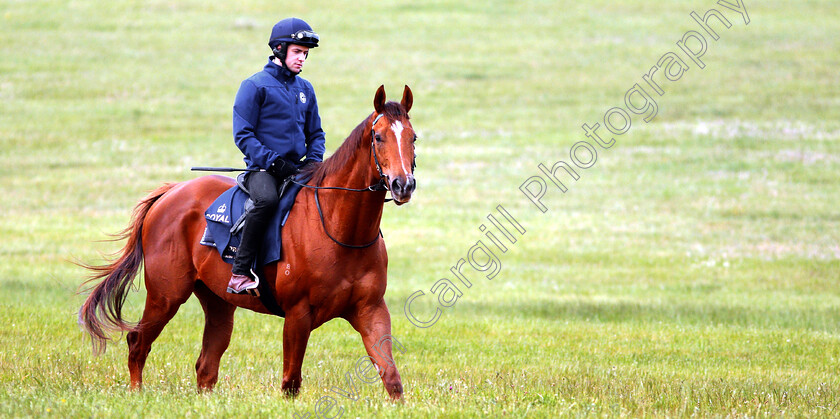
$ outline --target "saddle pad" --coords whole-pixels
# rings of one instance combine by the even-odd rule
[[[207,225],[200,244],[215,247],[224,261],[232,264],[240,241],[240,235],[231,235],[230,229],[244,211],[245,203],[249,197],[239,186],[233,186],[220,195],[205,211],[205,217]],[[281,259],[282,255],[281,230],[287,219],[296,197],[302,186],[291,182],[286,188],[279,202],[278,209],[272,217],[264,234],[261,248],[256,262],[257,266],[264,266]]]

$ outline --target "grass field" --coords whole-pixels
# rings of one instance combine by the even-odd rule
[[[382,83],[394,99],[407,83],[414,91],[413,125],[418,132],[418,190],[409,206],[387,207],[382,227],[390,253],[388,301],[395,335],[407,349],[396,357],[406,391],[404,403],[389,403],[381,384],[360,385],[360,401],[338,397],[343,417],[838,416],[840,411],[840,89],[838,81],[840,9],[833,0],[746,2],[749,24],[739,14],[711,1],[488,1],[370,2],[348,1],[269,2],[0,0],[0,183],[5,196],[0,229],[0,416],[115,417],[288,417],[312,413],[333,386],[345,387],[345,375],[364,352],[359,335],[341,319],[313,331],[306,358],[302,393],[294,402],[281,396],[282,320],[238,310],[232,344],[222,360],[220,381],[214,394],[196,392],[194,367],[204,318],[196,299],[184,305],[151,350],[143,392],[129,393],[125,342],[120,336],[103,356],[95,358],[74,316],[84,297],[75,293],[87,274],[72,261],[97,262],[122,244],[100,241],[125,226],[135,203],[158,184],[197,177],[187,169],[195,165],[239,166],[242,160],[231,137],[231,105],[240,81],[264,66],[270,25],[289,14],[306,18],[321,35],[322,46],[312,52],[303,75],[315,85],[330,153],[371,110],[374,91]],[[597,161],[575,181],[565,177],[565,195],[549,182],[542,213],[518,188],[568,154],[573,145],[586,139],[580,125],[601,122],[609,108],[624,107],[625,94],[668,52],[678,53],[690,68],[679,81],[662,81],[657,114],[649,123],[632,113],[632,127],[609,150],[596,145]],[[416,328],[404,315],[405,300],[418,289],[426,293],[413,310],[431,317],[429,290],[479,239],[487,240],[479,228],[500,204],[527,229],[500,259],[501,271],[490,281],[466,267],[474,285],[428,329]],[[733,24],[728,29],[713,21],[720,40],[710,40],[700,68],[675,45],[687,31],[703,31],[688,13],[715,7]],[[141,280],[128,300],[129,319],[137,320],[145,297]]]

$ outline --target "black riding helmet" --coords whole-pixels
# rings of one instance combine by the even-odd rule
[[[304,20],[297,18],[286,18],[274,25],[268,44],[276,58],[280,59],[281,63],[285,63],[287,49],[289,44],[295,44],[311,48],[318,47],[319,38],[318,34]]]

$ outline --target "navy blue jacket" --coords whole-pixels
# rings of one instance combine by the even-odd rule
[[[322,161],[325,150],[325,136],[323,132],[314,90],[311,84],[306,80],[297,76],[269,59],[268,64],[262,70],[242,82],[236,97],[233,108],[233,133],[235,143],[245,156],[244,160],[249,168],[267,169],[278,157],[283,157],[301,167],[304,156],[308,161]]]

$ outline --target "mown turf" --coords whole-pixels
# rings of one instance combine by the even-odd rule
[[[345,417],[770,416],[838,416],[840,353],[840,242],[840,143],[840,89],[836,75],[840,10],[832,1],[746,2],[750,21],[711,1],[657,2],[485,1],[378,2],[320,1],[279,5],[275,2],[24,2],[0,0],[0,180],[5,196],[0,227],[0,414],[5,416],[114,417],[282,417],[315,412],[320,398],[334,395]],[[231,346],[222,360],[220,381],[214,394],[197,393],[193,365],[199,352],[203,315],[195,299],[185,304],[151,350],[142,393],[127,391],[126,347],[121,337],[98,359],[74,320],[83,298],[75,293],[87,274],[71,261],[96,262],[122,244],[99,241],[126,226],[134,203],[162,182],[188,180],[193,165],[238,166],[242,159],[230,135],[230,108],[239,82],[265,65],[270,25],[288,14],[304,17],[320,32],[323,45],[312,52],[303,74],[315,85],[330,151],[372,110],[373,92],[382,83],[394,99],[406,83],[414,90],[413,126],[418,130],[418,189],[410,205],[387,208],[382,226],[390,256],[388,301],[395,334],[406,350],[396,356],[406,390],[404,403],[389,403],[380,384],[359,384],[360,399],[354,402],[329,391],[346,385],[346,375],[364,353],[359,336],[341,319],[313,332],[306,358],[302,393],[294,402],[281,396],[282,320],[239,310]],[[733,27],[715,26],[721,39],[709,42],[702,70],[682,54],[690,68],[678,82],[663,81],[657,116],[647,123],[634,114],[631,128],[608,150],[596,145],[597,161],[561,192],[548,181],[543,214],[518,188],[559,160],[569,162],[570,147],[586,139],[580,125],[601,122],[607,109],[624,106],[625,93],[667,52],[682,53],[675,43],[689,30],[701,30],[688,14],[721,9]],[[491,281],[466,266],[472,287],[428,329],[417,328],[403,315],[406,298],[421,289],[414,312],[427,319],[433,312],[429,290],[479,240],[489,241],[478,229],[501,204],[527,231],[499,257],[500,271]],[[138,319],[145,294],[140,281],[127,302],[130,319]]]

